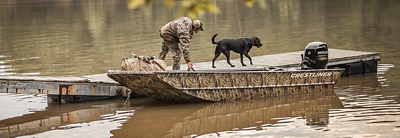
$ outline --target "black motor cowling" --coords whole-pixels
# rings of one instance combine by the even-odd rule
[[[301,68],[304,69],[323,69],[327,67],[328,61],[328,46],[323,42],[312,42],[308,44],[305,49],[304,55],[304,57],[302,53],[302,64]],[[306,67],[303,67],[303,65],[306,65]]]

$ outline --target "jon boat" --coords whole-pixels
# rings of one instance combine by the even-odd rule
[[[325,42],[312,42],[307,45],[303,59],[300,65],[305,65],[307,68],[295,69],[273,69],[267,68],[240,70],[202,70],[193,72],[181,71],[150,72],[146,71],[136,71],[114,70],[108,71],[108,76],[114,80],[130,89],[137,94],[145,95],[154,99],[166,101],[188,101],[192,102],[203,101],[225,101],[276,96],[290,94],[322,92],[332,90],[334,86],[342,74],[345,69],[325,69],[328,62],[328,48]]]
[[[107,75],[114,80],[130,89],[135,93],[145,95],[151,98],[164,101],[188,101],[192,102],[205,101],[225,101],[276,96],[288,94],[306,93],[321,92],[331,90],[339,79],[345,69],[324,69],[302,70],[277,70],[265,71],[265,69],[256,69],[252,70],[201,70],[193,72],[181,71],[152,72],[142,71],[110,70]]]

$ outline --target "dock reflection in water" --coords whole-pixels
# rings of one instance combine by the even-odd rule
[[[108,102],[104,101],[102,102],[97,102],[70,104],[65,104],[61,106],[54,104],[49,104],[47,109],[42,111],[31,111],[31,114],[26,114],[7,119],[0,120],[0,137],[13,137],[27,135],[26,137],[80,137],[84,136],[105,137],[109,137],[113,135],[109,132],[121,126],[123,122],[127,121],[134,113],[133,108],[124,108],[126,107],[118,108],[120,104],[126,105],[123,101],[117,102],[119,101]],[[13,108],[18,107],[18,106],[9,105]],[[29,135],[34,134],[36,135]]]

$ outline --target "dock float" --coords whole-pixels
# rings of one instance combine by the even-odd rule
[[[107,73],[77,77],[51,76],[0,76],[0,93],[12,93],[35,94],[47,94],[52,101],[61,103],[68,102],[79,102],[83,101],[105,99],[120,96],[126,96],[127,92],[127,89],[111,79],[107,77]],[[382,57],[379,52],[366,52],[335,49],[329,48],[329,59],[328,68],[332,69],[337,68],[345,68],[343,76],[362,74],[377,72],[377,66],[378,62]],[[280,68],[284,68],[297,67],[301,61],[301,54],[305,54],[303,50],[297,52],[293,52],[252,57],[253,65],[248,64],[248,60],[246,57],[244,61],[247,66],[241,66],[240,59],[231,59],[232,64],[236,65],[235,69],[264,68],[262,67],[272,66]],[[197,63],[193,63],[195,70],[212,70],[211,62],[201,62]],[[215,62],[217,69],[234,69],[226,63],[226,60],[219,60]],[[185,65],[181,65],[181,69],[187,69],[186,63]],[[172,66],[168,66],[167,69],[171,70]]]
[[[81,77],[57,76],[0,76],[0,92],[5,93],[28,94],[47,94],[48,98],[52,101],[61,103],[68,102],[78,102],[92,100],[106,99],[111,98],[117,96],[126,96],[126,87],[120,86],[114,81],[107,77],[106,74],[95,74]]]

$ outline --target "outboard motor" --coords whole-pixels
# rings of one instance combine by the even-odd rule
[[[303,58],[303,54],[301,55],[302,59],[301,65],[301,69],[324,69],[327,67],[328,61],[328,46],[323,42],[311,42],[306,46]],[[306,67],[302,66],[305,65],[306,65]]]

